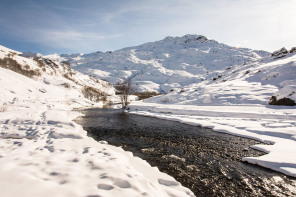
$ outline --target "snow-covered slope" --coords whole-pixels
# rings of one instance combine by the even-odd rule
[[[6,197],[13,196],[98,196],[106,197],[121,196],[164,196],[168,197],[175,196],[194,196],[190,190],[184,187],[173,178],[152,167],[146,162],[119,148],[109,145],[105,142],[97,142],[88,136],[81,126],[72,121],[76,116],[83,115],[71,110],[76,107],[89,107],[97,104],[85,98],[84,87],[91,87],[96,88],[106,95],[114,95],[114,89],[107,83],[68,69],[68,67],[59,62],[43,57],[37,60],[20,56],[20,53],[0,46],[0,55],[1,62],[0,73],[0,186],[0,196]],[[37,65],[40,60],[46,65]],[[2,68],[7,66],[11,69]]]
[[[269,56],[269,52],[250,50],[252,49],[239,48],[231,47],[199,35],[188,35],[181,37],[168,37],[162,40],[155,42],[147,43],[139,46],[126,48],[112,52],[103,53],[99,52],[87,54],[62,55],[56,59],[63,59],[69,61],[74,69],[78,70],[84,73],[93,74],[101,78],[105,79],[114,84],[124,78],[131,78],[136,87],[140,91],[150,91],[167,92],[173,88],[179,88],[191,84],[200,82],[214,76],[229,67],[246,64],[257,61],[263,57]]]
[[[94,77],[83,74],[72,69],[68,63],[64,61],[57,61],[52,58],[43,56],[39,54],[27,53],[22,53],[15,51],[9,49],[0,45],[0,67],[8,69],[40,82],[40,88],[36,90],[33,89],[28,86],[18,90],[19,91],[11,91],[15,92],[4,96],[8,99],[11,97],[21,97],[23,98],[29,95],[31,95],[36,91],[47,92],[46,87],[50,87],[52,86],[63,91],[68,92],[72,92],[73,98],[80,97],[85,97],[90,100],[95,101],[107,101],[107,98],[115,94],[115,90],[110,83],[98,79]],[[16,84],[17,87],[22,84]],[[41,90],[41,86],[45,87]]]
[[[149,100],[151,102],[155,102],[159,103],[163,102],[196,105],[216,105],[251,104],[259,104],[266,105],[272,96],[275,95],[279,99],[285,97],[296,101],[296,53],[292,53],[280,58],[276,58],[276,59],[268,57],[245,65],[240,65],[230,66],[216,74],[211,76],[206,80],[186,86],[182,88],[178,88],[172,89],[170,93],[164,96],[155,97]]]

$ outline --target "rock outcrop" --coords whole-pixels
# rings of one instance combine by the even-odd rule
[[[289,52],[292,53],[296,53],[296,47],[292,47]]]
[[[271,57],[279,58],[284,57],[287,53],[288,55],[288,50],[284,47],[279,50],[275,51],[271,54]]]
[[[294,106],[296,105],[295,101],[291,100],[293,99],[287,98],[285,97],[278,100],[277,101],[277,97],[276,96],[272,96],[269,102],[270,105],[279,105],[290,106]]]

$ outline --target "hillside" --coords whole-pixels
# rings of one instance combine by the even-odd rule
[[[88,54],[77,54],[56,56],[56,59],[60,59],[69,61],[74,69],[88,74],[95,75],[108,81],[114,84],[124,78],[131,78],[138,91],[156,91],[162,93],[167,93],[173,88],[180,88],[187,85],[196,83],[213,78],[229,67],[233,67],[258,61],[270,55],[268,52],[248,49],[231,47],[213,40],[208,39],[204,36],[194,35],[186,35],[182,37],[168,37],[162,40],[144,44],[139,46],[126,48],[112,52],[110,51],[105,53],[99,52]]]
[[[148,101],[162,103],[160,102],[196,105],[227,105],[254,104],[267,105],[273,95],[278,99],[288,98],[296,102],[296,53],[289,53],[282,57],[269,57],[263,58],[259,61],[252,62],[248,64],[242,65],[229,66],[225,70],[221,70],[219,74],[215,75],[208,79],[198,83],[191,84],[182,88],[178,88],[172,89],[170,93],[164,96],[152,98]]]
[[[54,99],[51,97],[61,98],[65,99],[66,97],[74,102],[75,99],[86,97],[86,102],[96,101],[107,102],[108,98],[114,95],[115,91],[112,85],[109,83],[87,75],[85,75],[72,69],[71,68],[68,62],[62,61],[58,61],[47,58],[39,54],[23,53],[12,50],[2,46],[0,46],[0,67],[4,68],[2,72],[8,73],[4,75],[10,75],[8,70],[12,71],[24,76],[26,80],[19,80],[20,77],[5,78],[1,77],[0,82],[6,85],[1,85],[1,103],[6,102],[12,99],[29,99],[43,97],[41,98]],[[47,92],[56,92],[56,94],[47,94]],[[12,88],[8,86],[13,85]],[[11,80],[17,80],[14,82]]]

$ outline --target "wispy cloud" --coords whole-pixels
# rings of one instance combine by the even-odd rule
[[[31,9],[25,9],[25,8],[14,10],[13,21],[5,20],[0,20],[1,26],[11,35],[16,39],[37,44],[47,48],[52,48],[58,51],[62,50],[65,51],[85,51],[92,52],[100,49],[100,45],[106,47],[105,42],[121,36],[121,33],[112,33],[104,32],[94,20],[94,17],[90,17],[89,20],[80,20],[79,17],[70,19],[74,16],[66,16],[60,13],[44,9],[45,8],[37,4],[30,4],[25,6]],[[74,10],[75,11],[79,12],[79,9],[69,9],[72,15]],[[92,23],[94,25],[88,25]]]
[[[213,0],[209,1],[193,0],[172,0],[168,1],[152,0],[131,0],[125,1],[117,0],[103,1],[91,0],[87,1],[69,0],[62,1],[56,0],[46,1],[28,0],[15,2],[10,0],[8,5],[1,4],[0,11],[0,39],[11,38],[20,42],[25,41],[39,47],[72,51],[87,52],[99,50],[112,50],[156,40],[169,36],[181,36],[185,34],[202,34],[206,36],[231,45],[239,44],[243,47],[272,50],[288,43],[295,44],[296,24],[293,20],[296,16],[296,0],[279,1],[275,0],[258,0],[254,1],[240,0]]]
[[[99,33],[87,32],[83,32],[72,30],[49,30],[41,29],[35,32],[37,37],[33,38],[28,38],[26,39],[30,39],[31,42],[41,43],[48,46],[55,48],[60,48],[72,50],[74,49],[77,50],[89,51],[91,50],[93,51],[98,50],[101,41],[109,40],[112,39],[117,38],[121,36],[120,34],[108,35],[103,35]]]

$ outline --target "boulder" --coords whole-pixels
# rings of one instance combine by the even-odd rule
[[[292,47],[289,52],[292,53],[296,53],[296,47]]]
[[[289,98],[287,98],[285,97],[278,100],[277,101],[277,97],[276,96],[272,96],[269,102],[270,105],[279,105],[290,106],[294,106],[296,105],[295,101]]]
[[[288,52],[286,48],[284,47],[279,50],[275,51],[271,54],[272,57],[281,58],[279,57],[284,57]]]

